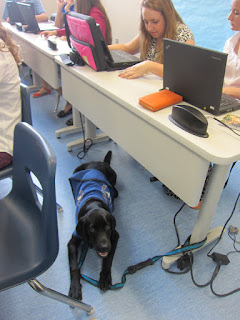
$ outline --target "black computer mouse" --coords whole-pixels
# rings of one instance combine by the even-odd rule
[[[170,120],[179,127],[186,131],[190,133],[198,136],[207,138],[208,136],[207,130],[208,124],[208,122],[205,116],[197,109],[191,106],[187,105],[177,105],[172,107],[172,114],[168,116]]]

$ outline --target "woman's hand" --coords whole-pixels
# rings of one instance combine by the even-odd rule
[[[240,99],[240,87],[227,87],[223,88],[222,92],[225,94],[232,96],[238,99]]]
[[[149,72],[148,67],[149,61],[144,61],[139,63],[138,63],[122,71],[119,75],[119,77],[124,78],[131,79],[138,78],[142,76],[146,73]]]
[[[40,33],[41,36],[45,38],[47,38],[51,36],[57,35],[57,31],[55,30],[51,31],[44,31]]]
[[[57,0],[57,4],[59,8],[62,8],[66,2],[65,0]]]
[[[70,11],[70,7],[74,4],[74,0],[66,0],[65,3],[67,3],[65,7],[65,12],[66,12]]]
[[[147,73],[151,73],[156,75],[160,77],[163,77],[163,64],[161,64],[157,62],[146,60],[124,70],[119,74],[119,77],[123,78],[132,79],[140,77]]]

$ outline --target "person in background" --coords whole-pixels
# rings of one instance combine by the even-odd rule
[[[1,96],[0,103],[0,169],[6,167],[12,163],[13,145],[13,138],[15,125],[21,121],[21,107],[20,84],[20,80],[18,67],[21,63],[18,46],[13,42],[7,30],[2,25],[0,21],[0,98]]]
[[[55,26],[58,28],[62,29],[64,26],[64,19],[63,19],[65,12],[72,11],[74,11],[74,0],[57,0],[57,11],[55,19]],[[38,98],[48,94],[51,94],[51,87],[46,81],[42,79],[42,87],[39,91],[34,93],[32,96],[34,98]],[[65,113],[67,114],[63,114],[63,112],[58,113],[58,116],[66,116],[72,113],[71,104],[70,107],[65,108],[69,111]],[[56,35],[56,32],[53,32],[53,35]],[[47,33],[48,35],[48,30]]]
[[[40,22],[48,21],[48,17],[44,8],[41,2],[41,0],[29,0],[26,2],[30,2],[34,3],[35,12],[35,16],[37,21]],[[9,22],[9,15],[7,5],[7,3],[6,2],[5,4],[2,17],[6,22]],[[18,2],[25,2],[25,0],[13,0],[11,1]],[[7,2],[7,0],[5,1]]]
[[[108,18],[107,14],[100,0],[74,0],[68,0],[68,5],[74,3],[74,7],[76,12],[84,14],[93,17],[99,25],[103,35],[107,44],[112,44],[112,35],[110,22]],[[57,30],[51,31],[44,31],[40,34],[47,38],[50,36],[65,36],[65,28]],[[58,117],[65,117],[70,113],[72,109],[72,105],[67,101],[64,110],[58,111]],[[66,125],[72,125],[73,123],[72,117],[71,119],[67,120]],[[65,10],[68,9],[66,6]]]
[[[231,30],[238,31],[231,38],[227,40],[225,45],[223,51],[228,54],[225,74],[224,81],[223,93],[224,93],[237,98],[240,99],[240,48],[239,50],[240,42],[240,0],[232,0],[231,5],[231,12],[227,19],[230,21],[231,26]]]
[[[59,28],[63,28],[64,26],[64,16],[65,12],[72,11],[74,11],[74,0],[57,0],[57,11],[55,21],[55,26]]]
[[[41,22],[48,21],[48,17],[44,8],[41,2],[41,0],[30,0],[26,2],[30,2],[34,4],[35,15],[37,22]],[[50,94],[51,94],[51,90],[50,86],[46,83],[46,85],[38,92],[33,94],[33,97],[39,97],[43,95]],[[5,3],[5,5],[2,17],[6,22],[9,22],[9,15],[7,5],[7,3]],[[25,0],[13,0],[11,1],[18,2],[25,2]]]
[[[184,23],[181,17],[175,9],[171,0],[143,0],[141,4],[141,9],[140,32],[135,38],[128,43],[124,44],[116,44],[108,46],[110,50],[121,50],[132,54],[136,54],[140,52],[140,56],[143,61],[122,71],[119,75],[120,77],[130,79],[137,78],[147,73],[152,73],[162,77],[163,75],[163,38],[167,38],[190,44],[194,44],[194,38],[193,34],[190,30]]]

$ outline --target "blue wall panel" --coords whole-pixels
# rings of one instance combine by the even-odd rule
[[[172,0],[176,9],[179,13],[185,22],[190,28],[194,34],[195,38],[195,43],[200,46],[216,50],[222,51],[226,40],[235,33],[230,29],[230,24],[227,18],[230,12],[231,6],[231,0]]]

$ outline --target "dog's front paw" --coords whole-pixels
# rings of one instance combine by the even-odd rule
[[[69,292],[69,296],[72,298],[77,299],[75,300],[80,300],[81,302],[82,298],[82,287],[80,283],[78,284],[71,284]]]
[[[106,272],[106,273],[102,271],[100,274],[99,285],[100,290],[105,291],[109,289],[112,284],[112,279],[111,274],[110,272]]]

